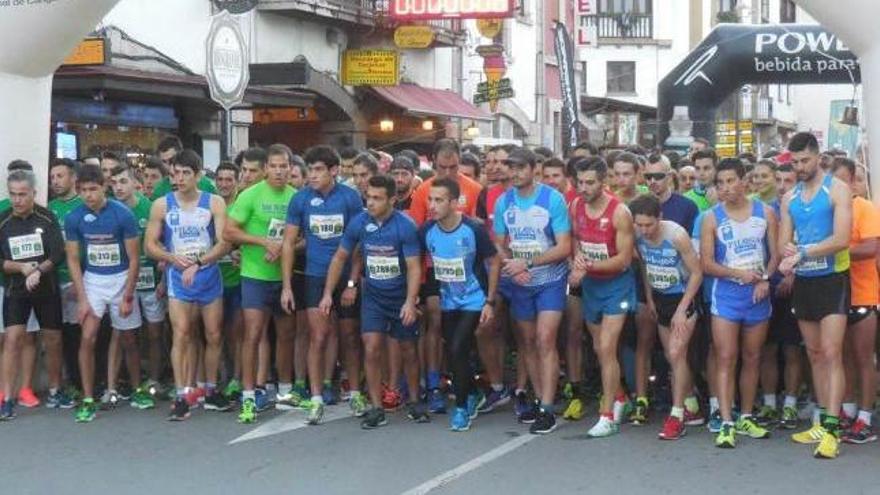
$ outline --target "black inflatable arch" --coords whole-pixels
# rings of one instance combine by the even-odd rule
[[[714,29],[686,58],[658,84],[658,118],[662,143],[668,146],[682,145],[693,137],[702,137],[714,142],[714,125],[716,109],[731,94],[745,84],[803,84],[860,83],[861,75],[857,58],[835,35],[817,25],[786,24],[758,25],[721,24]]]

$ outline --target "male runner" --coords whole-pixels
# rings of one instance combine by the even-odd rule
[[[687,162],[689,164],[681,165],[678,170],[678,178],[679,188],[678,192],[683,195],[692,190],[696,181],[696,170],[693,165]]]
[[[172,182],[172,169],[175,157],[184,149],[179,138],[175,136],[169,136],[162,140],[157,147],[157,154],[166,168],[166,172],[160,180],[155,185],[152,189],[152,194],[151,199],[155,200],[166,195],[167,193],[172,192],[175,186]],[[202,174],[198,178],[198,190],[204,191],[215,195],[217,191],[212,181]]]
[[[691,189],[682,194],[695,203],[700,211],[708,210],[717,200],[714,185],[715,169],[717,165],[718,159],[714,150],[710,148],[693,152],[691,159],[696,172],[696,181]]]

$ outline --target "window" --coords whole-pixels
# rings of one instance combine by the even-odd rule
[[[786,85],[786,102],[787,104],[791,104],[791,85]]]
[[[523,18],[527,17],[528,13],[526,4],[528,0],[515,0],[514,10],[515,14],[518,18]]]
[[[737,4],[737,0],[718,0],[718,6],[719,4],[718,12],[727,12],[732,11],[736,8]]]
[[[766,24],[770,22],[770,9],[769,0],[761,0],[760,9],[761,23]]]
[[[587,61],[578,61],[579,79],[579,83],[578,90],[581,95],[587,95]]]
[[[652,11],[652,0],[598,0],[597,5],[597,12],[600,14],[622,14],[626,13],[633,14],[650,14]]]
[[[607,64],[607,94],[635,94],[635,62],[609,62]]]
[[[780,23],[796,23],[796,3],[792,0],[781,0],[780,5]]]

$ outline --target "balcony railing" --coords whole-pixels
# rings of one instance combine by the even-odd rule
[[[589,29],[595,30],[598,39],[606,39],[610,38],[625,39],[653,39],[653,16],[649,14],[597,14],[583,16],[581,20],[582,26]]]

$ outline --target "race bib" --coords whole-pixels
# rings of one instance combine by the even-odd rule
[[[366,260],[366,264],[369,277],[375,280],[387,280],[399,277],[401,274],[398,257],[378,256],[367,255]]]
[[[531,242],[527,241],[518,241],[516,242],[511,242],[509,246],[514,259],[523,259],[527,260],[532,259],[540,255],[545,249],[541,243],[534,241]]]
[[[465,273],[464,258],[445,258],[433,257],[435,279],[440,282],[451,283],[461,283],[466,281]]]
[[[751,256],[745,256],[743,257],[736,257],[732,259],[730,267],[734,269],[741,270],[763,274],[765,271],[764,263],[762,258]]]
[[[150,266],[141,266],[139,270],[136,287],[137,290],[151,290],[155,289],[156,285],[155,280],[155,270]]]
[[[196,260],[207,253],[207,249],[202,244],[199,240],[195,240],[188,242],[181,242],[174,246],[175,248],[174,255],[183,256],[193,260]]]
[[[309,229],[312,234],[320,239],[329,239],[339,237],[343,234],[344,228],[344,217],[342,214],[326,215],[314,215],[309,215]]]
[[[825,270],[828,268],[828,264],[827,257],[823,256],[819,257],[804,257],[797,266],[796,271],[800,273],[806,273]],[[808,249],[816,244],[811,244],[804,247]]]
[[[273,218],[270,220],[266,237],[271,241],[281,242],[283,240],[285,223],[284,220]]]
[[[121,265],[121,256],[119,244],[115,243],[109,244],[89,244],[87,247],[87,256],[90,265],[97,267],[113,267]]]
[[[646,272],[650,286],[659,291],[666,290],[680,284],[680,275],[677,267],[671,267],[648,264],[646,266]]]
[[[36,257],[43,256],[44,252],[42,237],[40,234],[30,234],[9,238],[9,245],[12,258],[15,261]]]
[[[587,260],[596,261],[600,261],[609,259],[608,249],[606,244],[591,243],[580,241],[580,249],[582,254]]]

